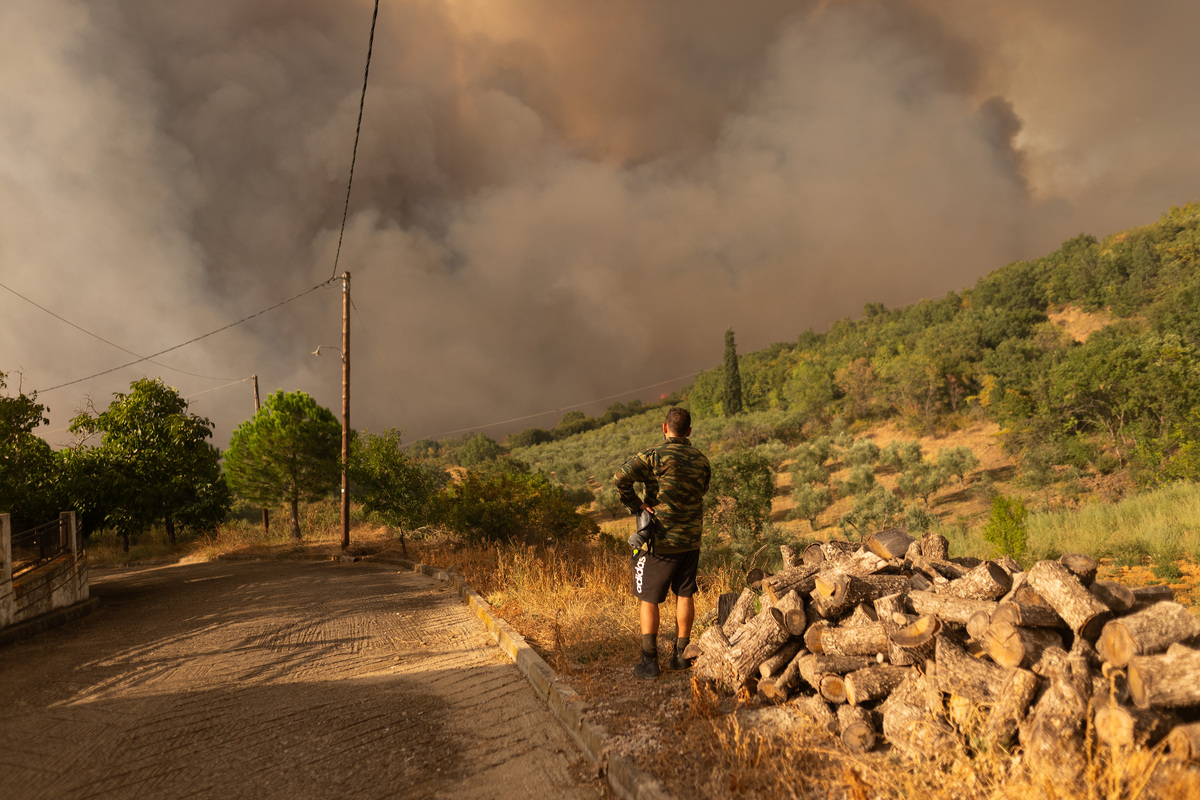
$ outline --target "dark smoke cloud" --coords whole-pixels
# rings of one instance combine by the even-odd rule
[[[1083,229],[1100,234],[1142,222],[1197,196],[1198,60],[1190,40],[1200,13],[1192,4],[1102,2],[985,4],[672,0],[411,0],[382,3],[347,231],[338,267],[354,274],[354,421],[359,428],[405,427],[411,437],[473,427],[609,395],[714,366],[730,325],[745,351],[857,313],[865,302],[905,303],[959,289],[1012,259],[1040,255]],[[0,280],[122,346],[148,354],[309,289],[332,275],[372,5],[366,0],[218,0],[164,3],[147,0],[7,0],[0,13]],[[340,294],[334,286],[157,361],[214,379],[259,375],[264,389],[303,389],[336,410],[340,402],[337,355],[312,358],[312,349],[340,342]],[[0,290],[0,370],[23,373],[24,389],[46,388],[129,360]],[[159,375],[188,395],[222,384],[154,365],[143,365],[42,395],[60,429],[89,391],[98,405],[142,374]],[[197,394],[194,409],[218,421],[218,444],[251,409],[249,387]],[[553,425],[554,414],[507,426]]]

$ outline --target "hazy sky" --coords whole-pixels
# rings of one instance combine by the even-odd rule
[[[1101,235],[1154,220],[1171,206],[1200,199],[1200,5],[1195,2],[847,0],[389,0],[381,4],[350,213],[338,270],[353,274],[353,423],[359,428],[404,427],[408,439],[471,428],[489,433],[557,423],[558,413],[493,428],[487,424],[607,397],[583,410],[597,414],[617,395],[710,368],[721,362],[724,329],[734,327],[742,353],[858,313],[867,301],[899,305],[970,286],[983,274],[1015,259],[1040,256],[1081,231]],[[0,4],[0,283],[113,344],[143,356],[179,344],[292,297],[332,277],[373,6],[366,0],[6,0]],[[250,383],[224,385],[257,373],[263,392],[301,389],[340,412],[339,353],[313,349],[340,343],[341,291],[334,285],[148,363],[38,395],[50,407],[52,443],[87,398],[102,408],[135,378],[160,375],[217,424],[217,445],[253,410]],[[0,370],[9,373],[9,389],[45,390],[134,359],[0,288]],[[639,396],[680,388],[682,379]]]

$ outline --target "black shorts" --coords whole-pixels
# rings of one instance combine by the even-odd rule
[[[691,597],[697,590],[696,578],[700,551],[698,549],[679,553],[663,554],[644,553],[635,557],[633,563],[633,592],[640,600],[655,604],[661,603],[667,598],[668,589],[673,590],[677,597]]]

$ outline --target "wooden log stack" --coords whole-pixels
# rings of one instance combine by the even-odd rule
[[[1096,560],[1080,553],[1037,563],[1026,573],[1012,558],[989,561],[949,558],[942,537],[914,538],[902,529],[889,529],[867,539],[861,546],[829,542],[786,549],[786,566],[776,575],[756,576],[755,587],[727,600],[728,613],[693,644],[696,678],[740,699],[778,708],[779,712],[814,721],[857,754],[888,744],[904,757],[925,761],[950,748],[1020,748],[1032,759],[1051,762],[1069,778],[1084,768],[1090,729],[1101,747],[1153,746],[1164,739],[1169,755],[1200,761],[1200,620],[1177,602],[1167,586],[1129,588],[1111,580],[1098,580]]]

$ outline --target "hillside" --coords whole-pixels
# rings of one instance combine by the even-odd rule
[[[981,525],[995,496],[1023,496],[1035,508],[1076,507],[1091,500],[1115,500],[1135,490],[1200,476],[1200,202],[1167,211],[1157,222],[1101,238],[1081,234],[1042,258],[1002,266],[963,291],[896,309],[868,303],[862,316],[738,357],[744,412],[729,418],[723,412],[724,368],[711,369],[666,403],[680,403],[694,412],[695,439],[719,464],[752,453],[768,464],[776,489],[768,518],[777,531],[809,535],[809,523],[795,516],[799,488],[829,494],[829,505],[817,515],[818,535],[855,534],[850,514],[874,525],[906,521],[966,530]],[[511,454],[588,499],[599,521],[621,514],[607,485],[611,473],[631,453],[654,442],[662,410],[634,404],[613,406],[602,419],[571,413],[553,430],[530,430],[509,438]],[[914,462],[889,466],[868,458],[871,475],[851,481],[851,465],[838,461],[862,440],[882,449],[919,442]],[[962,478],[949,477],[924,497],[913,476],[937,467],[939,453],[966,447],[976,462]],[[832,459],[812,464],[812,442],[828,440]]]

